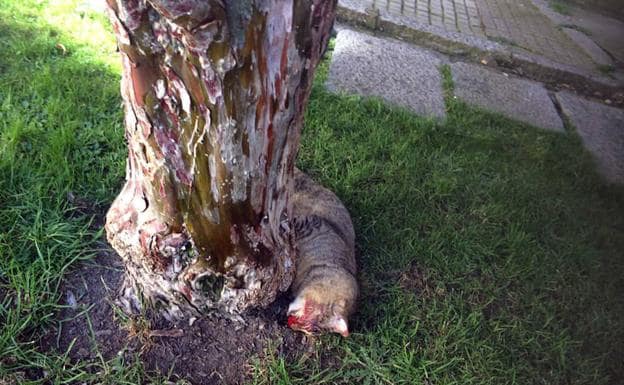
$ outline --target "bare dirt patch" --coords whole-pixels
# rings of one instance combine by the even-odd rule
[[[289,299],[284,297],[277,300],[270,308],[252,311],[244,315],[242,322],[215,316],[197,319],[192,324],[188,321],[172,323],[154,315],[128,319],[115,309],[114,299],[124,274],[120,259],[114,251],[103,244],[104,251],[92,261],[81,265],[67,275],[61,289],[64,308],[58,316],[59,327],[43,339],[42,348],[47,351],[69,352],[70,359],[74,361],[88,361],[98,359],[100,354],[106,361],[119,355],[130,361],[138,354],[146,370],[164,375],[172,374],[173,378],[185,379],[194,384],[239,384],[249,379],[251,372],[251,360],[255,357],[261,358],[268,353],[294,360],[303,354],[309,342],[304,335],[291,331],[285,324],[285,312]]]
[[[409,270],[399,273],[398,282],[401,287],[408,292],[412,292],[418,296],[423,297],[431,297],[435,294],[435,289],[430,281],[428,276],[423,268],[414,263],[410,266]]]

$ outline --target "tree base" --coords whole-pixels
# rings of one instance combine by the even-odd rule
[[[249,312],[237,317],[237,321],[217,313],[212,317],[199,317],[193,322],[170,322],[148,311],[126,319],[117,316],[115,308],[112,304],[123,278],[122,262],[113,250],[107,250],[103,246],[102,253],[92,261],[74,266],[64,277],[59,291],[66,300],[57,318],[65,320],[59,330],[51,330],[41,340],[41,351],[66,355],[73,362],[80,362],[86,365],[100,363],[101,358],[106,361],[120,359],[128,365],[139,359],[146,373],[158,373],[172,381],[183,379],[194,384],[213,383],[239,384],[252,382],[250,369],[254,359],[263,359],[264,355],[277,349],[286,359],[299,360],[305,352],[307,337],[291,330],[275,314],[283,314],[288,304],[286,299],[280,298],[266,310]]]
[[[126,263],[126,271],[123,283],[119,289],[115,303],[128,315],[139,315],[147,309],[152,309],[169,321],[188,319],[214,313],[220,314],[230,319],[239,319],[238,315],[249,308],[269,306],[275,299],[276,293],[270,297],[263,289],[272,278],[272,271],[268,269],[259,269],[242,265],[240,269],[247,277],[246,286],[237,288],[231,286],[240,282],[239,276],[228,279],[226,275],[218,275],[208,272],[195,278],[200,282],[210,280],[212,287],[208,290],[198,286],[206,284],[188,283],[182,280],[176,280],[170,281],[157,274],[150,274],[144,269],[129,269]],[[289,286],[282,285],[278,288],[278,292],[284,292]],[[217,290],[220,286],[222,291]]]
[[[125,266],[125,278],[120,294],[119,305],[130,314],[138,313],[144,306],[153,307],[170,319],[181,319],[217,311],[236,315],[251,307],[265,307],[274,301],[277,294],[288,289],[294,275],[293,253],[288,242],[281,247],[271,241],[261,226],[257,232],[247,231],[246,237],[251,239],[255,248],[268,254],[269,249],[275,250],[274,255],[267,255],[266,262],[262,264],[236,250],[226,258],[223,271],[210,264],[210,259],[198,251],[187,232],[173,232],[150,207],[141,207],[142,198],[129,181],[109,210],[106,217],[106,229],[109,243],[119,254]]]

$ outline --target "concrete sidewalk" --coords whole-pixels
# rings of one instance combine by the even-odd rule
[[[495,112],[531,125],[567,135],[564,122],[570,122],[582,140],[585,146],[595,157],[598,169],[609,182],[624,184],[624,110],[609,106],[568,91],[558,91],[547,88],[545,84],[510,74],[476,63],[458,61],[453,57],[392,38],[374,36],[339,25],[327,82],[329,91],[379,97],[392,104],[407,108],[422,116],[443,121],[446,117],[446,108],[442,83],[441,69],[443,65],[449,66],[454,85],[454,97],[479,108]]]
[[[443,53],[496,67],[548,84],[553,89],[572,89],[587,95],[599,95],[615,104],[624,106],[624,23],[597,14],[570,8],[570,15],[556,14],[544,0],[339,0],[338,17],[340,21],[433,49]]]

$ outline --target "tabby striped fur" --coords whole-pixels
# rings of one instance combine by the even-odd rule
[[[289,315],[294,316],[293,321],[288,323],[295,329],[310,333],[322,330],[329,330],[348,336],[347,318],[354,310],[358,292],[358,285],[356,279],[357,268],[355,258],[355,236],[350,216],[347,210],[335,194],[316,183],[303,172],[295,170],[295,187],[293,197],[293,223],[298,254],[295,279],[291,287],[295,299],[289,308]]]

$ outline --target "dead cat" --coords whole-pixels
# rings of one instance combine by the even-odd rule
[[[357,268],[355,258],[355,236],[350,216],[346,208],[334,193],[316,183],[307,175],[296,168],[295,173],[295,187],[293,197],[293,221],[298,255],[295,280],[290,288],[295,298],[288,308],[288,327],[309,334],[325,331],[336,332],[347,338],[349,332],[347,320],[354,310],[359,290],[356,275]]]

